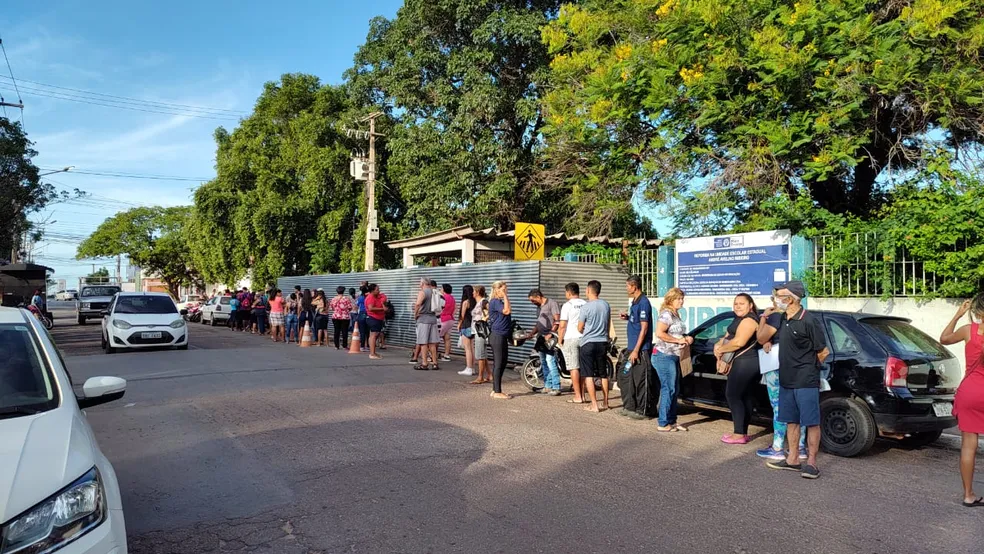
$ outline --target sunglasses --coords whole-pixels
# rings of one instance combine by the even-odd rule
[[[790,295],[773,295],[771,298],[774,300],[791,300],[793,297]]]

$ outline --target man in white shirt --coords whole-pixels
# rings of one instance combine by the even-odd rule
[[[578,404],[583,403],[582,383],[579,368],[579,341],[582,334],[578,329],[581,307],[587,302],[579,297],[579,287],[578,283],[570,282],[565,287],[565,293],[567,300],[561,310],[559,327],[557,332],[559,337],[558,345],[561,349],[567,369],[570,373],[574,392],[574,397],[570,402]]]

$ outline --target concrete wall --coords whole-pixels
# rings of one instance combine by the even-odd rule
[[[895,298],[884,301],[873,298],[807,298],[807,309],[867,313],[902,317],[910,319],[915,327],[937,340],[963,299],[944,299],[928,301],[908,298]],[[713,297],[687,297],[682,315],[689,330],[693,329],[718,313],[730,311],[733,298]],[[960,362],[962,367],[966,368],[963,343],[947,347]],[[765,308],[770,304],[767,298],[755,298],[760,308]],[[658,309],[662,299],[654,299],[654,309]],[[960,324],[968,323],[969,319],[965,318]]]

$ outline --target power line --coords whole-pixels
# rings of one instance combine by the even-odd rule
[[[238,121],[239,117],[232,116],[206,115],[195,113],[146,109],[118,104],[108,103],[114,101],[102,101],[104,102],[88,100],[57,94],[51,94],[34,91],[29,93],[38,96],[75,102],[85,104],[140,112],[189,117],[204,119],[228,121]]]
[[[199,113],[203,115],[209,115],[229,117],[240,117],[247,114],[239,111],[229,111],[219,108],[209,108],[178,104],[161,103],[134,99],[127,99],[115,100],[109,95],[102,95],[88,92],[84,95],[37,87],[20,85],[20,89],[30,92],[55,95],[68,99],[89,100],[154,109],[158,109],[183,113]],[[8,85],[9,78],[0,75],[0,84]],[[105,99],[98,96],[110,96]],[[66,87],[53,87],[57,89]],[[21,80],[22,84],[27,80]]]
[[[201,106],[168,102],[155,101],[123,96],[114,95],[90,91],[69,87],[47,84],[26,79],[20,79],[20,81],[37,85],[41,87],[57,89],[81,93],[90,96],[97,96],[144,104],[153,105],[165,108],[180,108],[210,112],[223,112],[238,115],[243,115],[248,113],[242,110],[239,110]]]
[[[195,178],[170,176],[147,174],[138,174],[121,172],[103,171],[78,170],[74,169],[65,175],[79,174],[119,178],[141,179],[179,181],[202,182],[211,180],[204,178]],[[49,168],[40,168],[44,170],[49,170]]]
[[[21,121],[23,129],[25,127],[23,109],[23,100],[20,94],[17,83],[13,75],[11,66],[3,42],[2,37],[0,37],[0,49],[2,51],[8,70],[10,76],[10,80],[12,83],[20,105]],[[0,105],[5,102],[0,94]],[[7,117],[6,106],[4,106],[4,116]]]

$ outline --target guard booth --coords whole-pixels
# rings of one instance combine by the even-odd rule
[[[54,273],[53,269],[41,265],[23,264],[11,264],[0,266],[0,294],[1,298],[0,305],[7,307],[16,307],[21,304],[26,304],[30,302],[35,290],[41,289],[43,298],[47,299],[47,278],[49,273]]]

